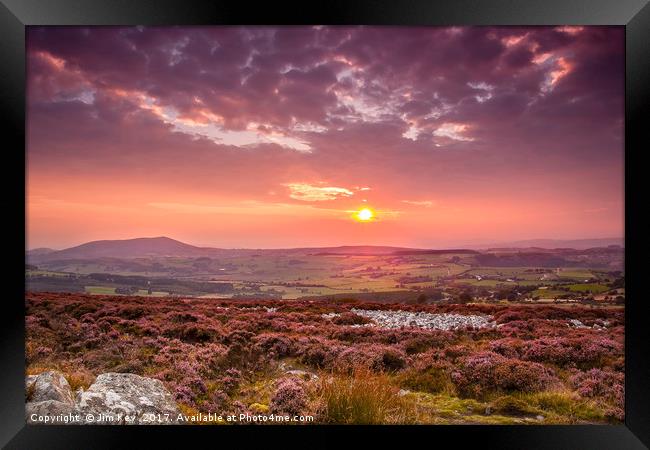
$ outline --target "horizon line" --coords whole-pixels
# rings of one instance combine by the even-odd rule
[[[56,251],[60,251],[73,248],[90,243],[101,242],[110,242],[129,241],[141,239],[160,239],[162,238],[199,248],[208,249],[235,250],[289,250],[315,248],[361,247],[385,247],[400,248],[416,250],[442,250],[471,248],[477,246],[485,246],[498,248],[499,245],[509,245],[521,242],[534,241],[577,241],[600,240],[622,240],[624,248],[625,237],[610,237],[562,238],[531,238],[515,239],[511,241],[483,241],[472,244],[468,243],[457,245],[444,245],[432,247],[418,247],[397,245],[375,244],[354,244],[332,245],[311,245],[276,247],[234,247],[208,246],[189,243],[183,240],[178,239],[163,235],[157,236],[142,236],[129,238],[115,239],[97,239],[88,241],[62,248],[57,248],[46,246],[42,246],[24,249],[28,252],[41,249],[46,249]]]

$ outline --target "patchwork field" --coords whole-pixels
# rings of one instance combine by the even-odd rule
[[[308,251],[292,250],[273,250],[221,252],[218,257],[158,257],[122,259],[114,258],[97,258],[85,260],[46,260],[26,268],[26,282],[31,291],[82,292],[104,295],[111,294],[192,296],[205,298],[294,299],[313,297],[338,297],[354,294],[393,294],[398,301],[413,301],[421,294],[436,299],[434,292],[444,292],[444,298],[458,298],[463,292],[475,299],[522,301],[549,299],[582,301],[603,294],[601,300],[615,301],[621,293],[613,290],[622,287],[623,272],[618,268],[622,250],[600,249],[595,254],[569,253],[565,250],[551,251],[538,255],[517,250],[509,255],[468,251],[418,251],[381,254],[329,253],[317,249]],[[552,261],[560,267],[549,266],[549,255],[553,255]]]

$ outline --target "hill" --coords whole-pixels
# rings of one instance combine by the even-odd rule
[[[28,252],[30,262],[50,261],[55,260],[90,259],[109,257],[116,258],[135,258],[153,256],[159,257],[166,256],[197,257],[204,256],[210,253],[210,249],[193,246],[167,237],[155,237],[151,238],[140,238],[121,240],[106,240],[94,241],[58,251],[36,253]]]
[[[56,252],[56,250],[49,248],[36,248],[27,251],[27,255],[30,256],[39,256],[46,255],[51,253]]]

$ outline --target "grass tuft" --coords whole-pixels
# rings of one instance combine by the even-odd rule
[[[345,424],[398,424],[413,423],[415,418],[415,409],[413,403],[399,395],[399,389],[391,385],[388,375],[382,373],[376,374],[364,369],[356,369],[351,376],[337,375],[322,377],[318,388],[322,410],[323,421],[328,423]]]

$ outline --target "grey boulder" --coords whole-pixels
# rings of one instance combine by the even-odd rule
[[[75,412],[86,418],[86,423],[109,424],[167,424],[176,423],[180,412],[171,394],[163,385],[161,381],[127,373],[105,373],[98,376],[93,384],[84,392],[78,393]]]
[[[37,375],[31,375],[26,377],[25,381],[27,397],[27,403],[25,408],[26,420],[29,423],[44,423],[44,420],[51,420],[58,416],[71,414],[74,409],[74,402],[69,384],[63,375],[54,371],[48,371]]]
[[[63,375],[54,371],[47,371],[35,376],[30,376],[26,377],[26,386],[30,402],[39,402],[51,400],[67,404],[73,404],[74,402],[70,386]]]

